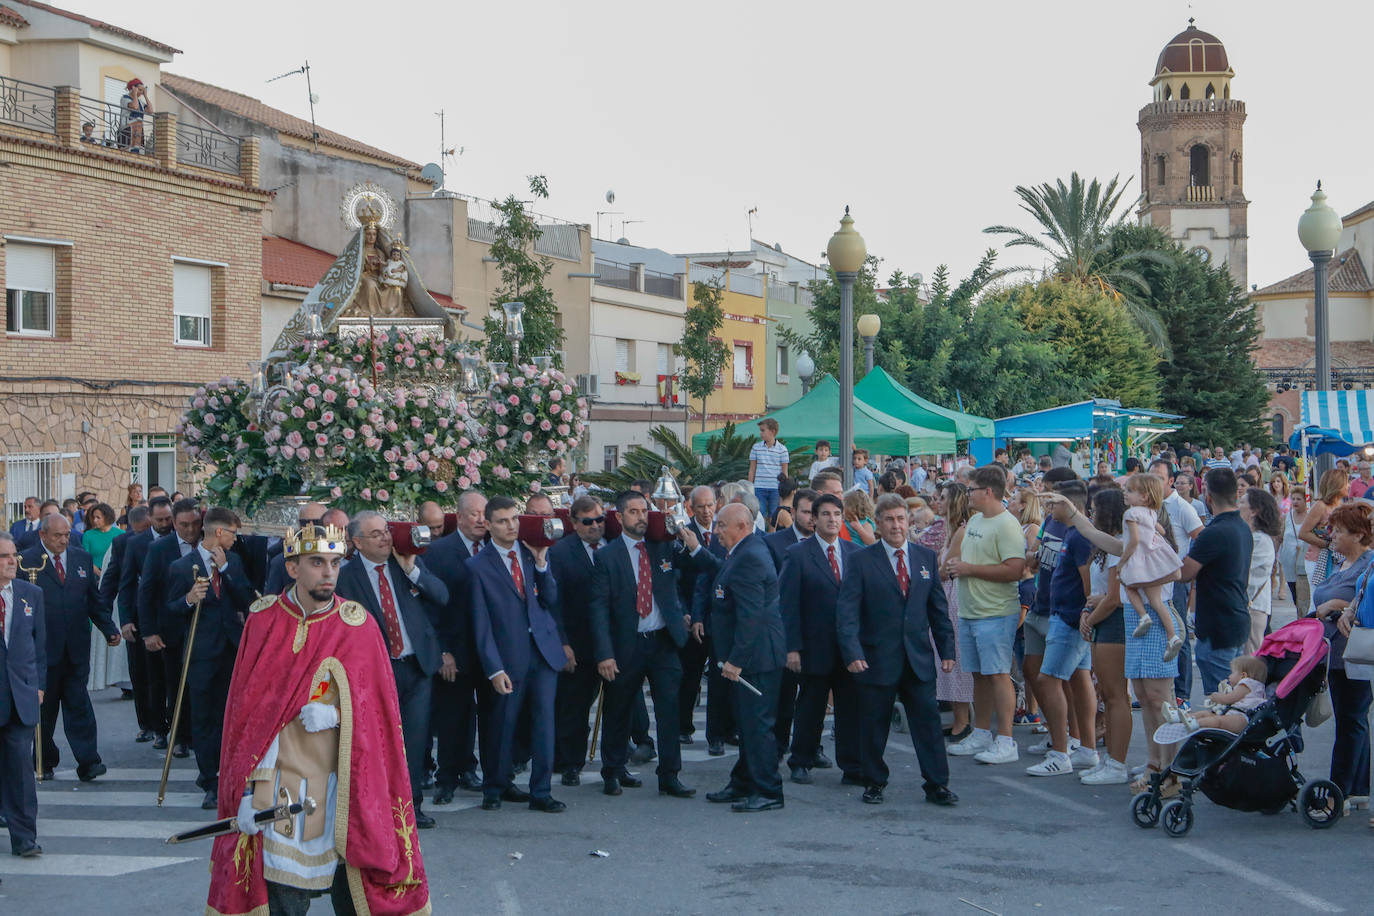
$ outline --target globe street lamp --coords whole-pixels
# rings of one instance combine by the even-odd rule
[[[802,351],[796,363],[797,372],[802,384],[804,397],[809,392],[815,373],[816,367],[813,359],[808,352]]]
[[[1328,268],[1342,232],[1342,222],[1337,212],[1326,203],[1327,197],[1318,181],[1317,188],[1311,198],[1312,204],[1300,217],[1298,225],[1299,238],[1314,265],[1314,306],[1316,391],[1323,392],[1331,389],[1331,360],[1328,305]],[[1329,453],[1317,456],[1317,477],[1333,467],[1333,458]]]
[[[864,345],[866,369],[866,373],[871,372],[874,366],[874,342],[881,329],[881,320],[878,315],[870,313],[858,317],[858,330]]]
[[[853,304],[853,287],[866,258],[866,247],[862,236],[853,229],[853,221],[847,205],[840,229],[834,233],[827,247],[827,256],[840,287],[840,364],[839,461],[844,477],[844,484],[846,491],[853,483],[852,453],[853,449],[853,335],[854,327]]]
[[[510,364],[515,367],[519,365],[518,357],[520,344],[524,337],[523,316],[524,303],[520,301],[509,301],[501,304],[505,319],[505,331],[512,348],[512,356]]]

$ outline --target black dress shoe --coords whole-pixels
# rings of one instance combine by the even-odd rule
[[[436,822],[433,817],[417,809],[415,816],[417,829],[430,829],[436,827]]]
[[[528,804],[531,810],[546,813],[559,813],[565,811],[567,807],[565,803],[551,797],[545,798],[531,798]]]
[[[168,745],[168,737],[164,734],[158,734],[153,741],[153,749],[158,750],[165,750]]]
[[[680,745],[685,746],[694,745],[694,738],[690,735],[682,734],[679,738]]]
[[[822,751],[818,750],[815,755],[814,761],[811,768],[822,769],[826,769],[833,768],[834,764]]]
[[[135,739],[136,743],[146,743],[152,741],[154,741],[157,736],[152,730],[144,729],[139,732]]]
[[[571,768],[566,770],[562,773],[561,782],[563,786],[572,787],[580,786],[580,773],[576,768]]]
[[[0,813],[0,829],[8,829],[8,823],[6,818]]]
[[[971,722],[963,729],[957,732],[950,729],[943,729],[943,736],[951,743],[956,743],[971,735],[973,730]]]
[[[814,783],[808,768],[804,767],[792,767],[790,777],[792,782],[799,784],[808,785]]]
[[[175,744],[172,751],[172,756],[179,759],[184,759],[190,756],[190,748],[185,744]]]
[[[850,774],[844,774],[841,780],[841,785],[848,786],[861,786],[866,787],[867,783],[859,776]]]
[[[723,789],[719,791],[706,794],[706,798],[709,802],[716,803],[737,803],[745,800],[749,797],[730,783]]]
[[[708,752],[709,756],[723,756],[725,752],[723,742],[719,740],[708,740]]]
[[[460,774],[458,780],[457,787],[469,791],[482,791],[482,781],[477,775],[475,771],[470,771]]]
[[[501,798],[506,801],[517,803],[528,802],[531,797],[529,793],[514,786],[508,786],[502,793]]]
[[[502,805],[501,798],[496,796],[485,796],[480,806],[482,810],[489,811],[499,810]]]
[[[940,786],[934,789],[927,790],[925,794],[926,801],[930,803],[942,806],[951,807],[957,805],[959,797],[945,786]]]
[[[42,855],[42,847],[33,841],[28,840],[18,844],[12,844],[12,854],[17,857],[32,858]]]
[[[55,771],[52,769],[46,769],[42,771],[42,781],[47,782],[53,781],[55,777]]]
[[[725,738],[725,743],[738,747],[740,744],[740,738],[737,732]]]
[[[666,779],[660,780],[658,790],[660,795],[668,795],[677,798],[690,798],[695,796],[696,790],[686,786],[675,776],[670,779]]]
[[[880,786],[868,786],[862,794],[862,801],[867,804],[879,804],[883,803],[883,797],[884,787]]]
[[[731,811],[738,813],[751,813],[784,808],[784,802],[782,797],[774,798],[765,797],[760,795],[755,795],[731,805]]]
[[[200,806],[202,810],[213,810],[217,809],[218,795],[217,789],[212,788],[206,791]]]
[[[605,776],[603,779],[603,794],[610,796],[618,796],[624,793],[618,778],[614,776]]]
[[[450,787],[438,787],[433,797],[433,804],[440,806],[452,803],[454,799],[454,789]]]
[[[421,790],[434,788],[435,784],[434,774],[427,770],[421,781]]]
[[[512,771],[514,775],[519,775],[524,773],[528,768],[528,762],[522,762],[514,764]]]
[[[642,787],[643,783],[642,779],[627,772],[622,772],[617,779],[624,788],[637,788]]]
[[[78,777],[81,781],[86,782],[92,781],[98,777],[107,773],[107,767],[102,762],[98,762],[85,767],[78,767],[77,772]]]
[[[652,744],[638,744],[630,757],[631,762],[641,765],[649,762],[657,757],[656,750]]]

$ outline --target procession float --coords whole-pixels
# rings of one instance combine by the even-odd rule
[[[341,218],[353,234],[344,249],[294,313],[251,378],[210,381],[195,389],[177,430],[209,501],[237,509],[256,531],[279,531],[294,523],[299,503],[318,500],[351,513],[370,508],[393,518],[414,520],[417,507],[428,499],[450,508],[463,490],[479,486],[485,494],[523,498],[540,489],[551,458],[576,450],[584,435],[588,405],[561,370],[544,354],[520,362],[521,302],[501,303],[512,363],[485,362],[480,342],[465,338],[455,320],[427,291],[396,228],[397,207],[385,190],[369,182],[352,187],[340,205]]]

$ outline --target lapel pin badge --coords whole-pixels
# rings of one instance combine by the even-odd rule
[[[725,591],[722,585],[717,585],[715,589],[715,596],[720,599],[725,599]]]

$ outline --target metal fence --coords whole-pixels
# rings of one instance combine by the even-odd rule
[[[179,163],[237,175],[240,170],[241,141],[215,130],[184,123],[177,124],[176,135],[176,158]]]
[[[597,284],[621,289],[634,291],[638,291],[638,282],[635,268],[614,262],[597,259],[595,263],[595,271],[598,275]]]
[[[682,275],[672,275],[659,272],[645,270],[644,275],[644,292],[651,295],[672,298],[681,300],[683,296]]]
[[[0,76],[0,121],[36,131],[56,134],[56,101],[54,88]]]
[[[150,156],[154,155],[154,120],[147,116],[136,123],[142,127],[131,127],[129,122],[125,120],[122,108],[118,103],[102,101],[85,97],[79,97],[79,113],[81,121],[81,142]]]
[[[4,503],[6,515],[5,526],[22,516],[24,499],[31,496],[40,500],[61,499],[64,495],[62,491],[63,463],[64,458],[75,458],[76,454],[52,453],[30,453],[2,456],[5,471],[4,490]]]

